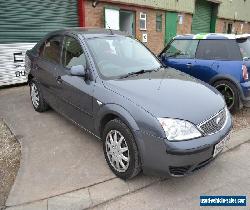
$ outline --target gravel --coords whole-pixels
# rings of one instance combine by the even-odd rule
[[[233,132],[243,129],[247,127],[250,127],[250,108],[245,108],[243,109],[237,113],[233,115]]]
[[[4,208],[5,203],[11,188],[14,182],[17,172],[19,168],[21,155],[21,148],[19,143],[9,129],[0,118],[0,209]]]

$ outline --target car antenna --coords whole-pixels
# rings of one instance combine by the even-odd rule
[[[113,35],[114,35],[113,31],[112,30],[106,21],[105,19],[105,24],[106,24],[112,36]]]

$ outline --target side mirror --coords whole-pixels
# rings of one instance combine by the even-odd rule
[[[75,65],[77,66],[72,66],[70,70],[71,75],[76,76],[85,77],[86,75],[86,67],[85,69],[83,65]]]
[[[249,57],[243,57],[243,61],[249,61]]]
[[[168,58],[167,54],[166,53],[162,53],[159,58],[162,60],[164,60]]]

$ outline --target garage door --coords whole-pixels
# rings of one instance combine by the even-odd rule
[[[203,0],[197,0],[196,3],[195,12],[193,16],[192,25],[192,32],[193,34],[202,33],[209,33],[210,31],[211,24],[212,10],[212,5],[210,2]]]
[[[56,29],[67,27],[74,27],[78,26],[77,0],[63,0],[59,1],[49,0],[38,1],[34,0],[11,0],[5,1],[1,0],[0,15],[0,86],[25,82],[26,78],[24,74],[24,56],[27,49],[29,49],[47,33]]]

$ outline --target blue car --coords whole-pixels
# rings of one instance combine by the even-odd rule
[[[220,91],[223,96],[230,111],[234,112],[245,106],[250,107],[250,81],[248,76],[250,69],[250,34],[239,35],[225,34],[198,34],[196,35],[182,35],[174,37],[172,40],[160,54],[159,57],[165,65],[179,70],[210,84]]]

